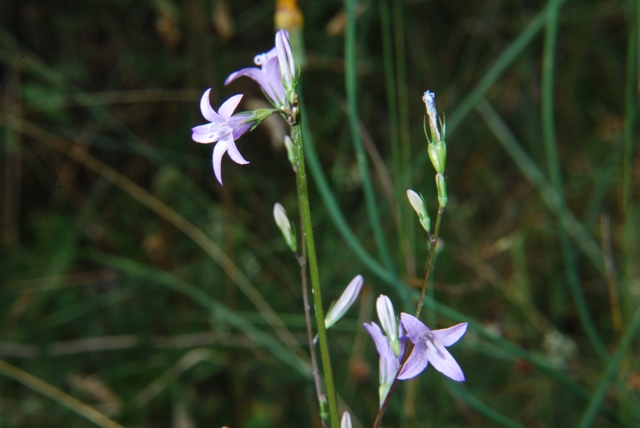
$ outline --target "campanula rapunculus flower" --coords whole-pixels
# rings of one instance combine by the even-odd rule
[[[279,109],[284,107],[285,101],[285,91],[281,78],[278,54],[275,47],[266,53],[255,56],[254,63],[260,67],[250,67],[242,69],[231,74],[225,81],[225,86],[240,77],[245,76],[250,78],[258,83],[273,106]]]
[[[413,378],[425,370],[430,361],[435,369],[453,380],[460,382],[465,380],[462,370],[451,354],[445,348],[453,345],[466,333],[467,323],[462,323],[446,329],[432,330],[415,317],[406,313],[401,313],[401,321],[411,341],[414,345],[414,349],[398,375],[398,379],[403,380]]]
[[[380,295],[377,300],[376,305],[378,317],[382,325],[383,330],[374,322],[364,324],[365,329],[369,332],[373,340],[379,355],[379,376],[380,380],[379,393],[380,405],[381,407],[397,374],[403,357],[405,349],[403,336],[404,334],[402,326],[398,324],[391,301],[386,295]]]
[[[211,89],[207,89],[201,99],[200,107],[203,115],[210,123],[192,128],[192,139],[199,143],[217,143],[214,148],[213,155],[213,165],[215,176],[222,185],[221,170],[221,163],[224,153],[227,152],[233,161],[239,164],[246,164],[248,163],[239,152],[235,144],[235,140],[248,131],[254,126],[255,122],[251,113],[243,113],[231,116],[233,112],[239,103],[243,96],[241,94],[233,96],[223,103],[217,113],[213,109],[210,103],[209,96]]]

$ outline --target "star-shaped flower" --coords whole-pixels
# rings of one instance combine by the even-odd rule
[[[465,380],[462,370],[451,354],[444,348],[454,344],[466,333],[467,323],[462,323],[446,329],[432,330],[415,317],[406,313],[401,313],[401,319],[402,323],[407,332],[410,339],[414,345],[414,349],[398,375],[398,379],[403,380],[413,378],[422,372],[427,366],[430,361],[435,369],[454,380],[460,382]]]
[[[219,109],[217,114],[211,106],[209,96],[211,89],[207,89],[201,99],[200,107],[203,115],[210,123],[192,128],[192,139],[199,143],[217,143],[214,148],[213,155],[213,167],[216,178],[222,185],[221,168],[222,156],[227,152],[233,161],[239,164],[248,164],[249,162],[244,159],[238,150],[235,144],[235,140],[251,129],[255,125],[256,121],[255,115],[251,112],[240,113],[232,116],[233,111],[235,110],[243,96],[241,94],[233,96],[223,103]]]

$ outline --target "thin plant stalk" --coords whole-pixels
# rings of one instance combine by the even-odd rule
[[[554,111],[554,71],[555,63],[554,59],[560,6],[563,0],[550,0],[548,10],[543,57],[542,74],[542,89],[541,104],[542,132],[548,168],[552,185],[559,197],[560,211],[567,211],[563,190],[555,136]],[[581,289],[579,280],[574,252],[570,245],[570,241],[566,230],[560,226],[558,230],[562,256],[565,262],[565,274],[582,324],[592,345],[600,357],[605,362],[608,358],[606,348],[596,329],[588,309],[586,301]]]
[[[301,251],[300,255],[296,255],[300,268],[301,284],[307,336],[309,345],[309,350],[316,393],[318,401],[319,409],[322,410],[323,406],[321,381],[317,361],[313,336],[308,290],[306,266],[307,266],[307,255],[306,244],[303,238],[301,245]],[[301,207],[299,207],[300,221],[300,230],[302,235],[304,235],[303,219],[303,215]],[[326,421],[321,417],[322,428],[326,428]]]
[[[329,408],[330,428],[337,428],[339,424],[336,395],[333,377],[323,311],[319,272],[313,234],[305,168],[303,142],[301,125],[299,123],[291,126],[291,137],[294,144],[296,156],[296,179],[298,199],[302,217],[303,236],[306,243],[309,269],[312,289],[321,358]]]
[[[435,257],[436,250],[438,242],[439,232],[441,221],[442,216],[444,211],[444,207],[439,207],[438,211],[434,230],[434,234],[430,237],[431,243],[431,247],[428,256],[425,274],[424,278],[421,292],[420,297],[418,303],[416,307],[416,313],[415,317],[419,318],[422,307],[423,307],[424,299],[428,284],[430,275],[433,268]]]

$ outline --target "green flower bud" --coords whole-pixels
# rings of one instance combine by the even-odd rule
[[[285,210],[281,204],[276,203],[274,207],[274,217],[275,221],[281,232],[287,244],[295,254],[297,250],[297,242],[295,233],[292,228],[290,222],[288,218]]]
[[[436,183],[437,187],[438,197],[439,206],[443,209],[446,205],[448,200],[445,178],[443,174],[439,173],[436,176]]]

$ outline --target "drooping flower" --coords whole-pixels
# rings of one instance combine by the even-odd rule
[[[281,108],[285,106],[285,90],[281,78],[278,54],[275,46],[270,51],[255,56],[254,62],[259,67],[252,67],[244,68],[229,75],[225,82],[226,85],[240,77],[245,76],[251,78],[259,84],[263,91],[274,107]]]
[[[353,278],[337,301],[333,302],[329,309],[325,318],[325,328],[328,329],[343,317],[343,316],[353,304],[356,300],[362,287],[364,279],[363,279],[362,275],[358,275]]]
[[[466,333],[467,323],[462,323],[446,329],[432,330],[415,317],[406,313],[401,313],[401,321],[410,339],[414,345],[414,349],[398,375],[398,379],[403,380],[413,378],[425,370],[430,361],[435,369],[454,380],[460,382],[465,380],[462,370],[451,354],[444,348],[454,344]]]
[[[209,123],[192,128],[192,139],[199,143],[216,143],[213,152],[213,167],[216,178],[222,185],[221,169],[222,157],[227,152],[233,161],[239,164],[248,164],[236,147],[235,140],[252,129],[275,111],[271,109],[260,109],[231,115],[244,95],[239,94],[231,97],[223,103],[217,113],[213,110],[209,98],[211,88],[206,90],[201,99],[200,106],[202,114]]]

